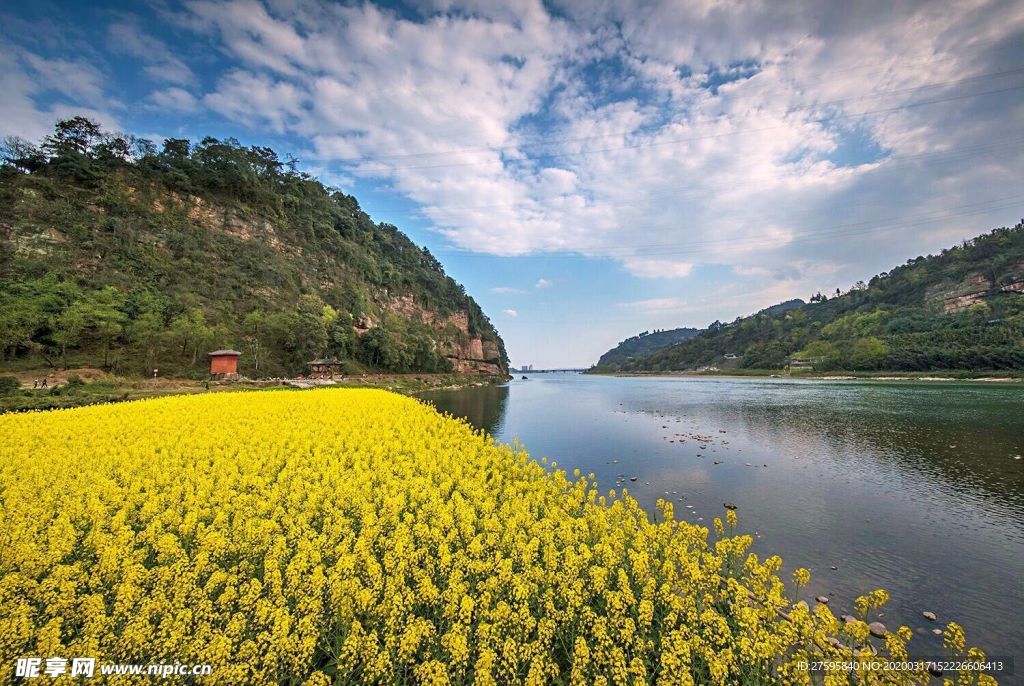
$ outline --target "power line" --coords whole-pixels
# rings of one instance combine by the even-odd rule
[[[308,162],[330,162],[349,165],[393,159],[408,159],[466,154],[518,151],[525,147],[532,147],[554,143],[562,144],[628,136],[635,133],[635,129],[610,133],[576,137],[555,137],[538,139],[500,146],[484,146],[438,151],[426,151],[411,153],[401,153],[367,156],[324,158],[307,158]],[[917,86],[876,92],[815,103],[787,109],[786,113],[818,109],[848,102],[879,98],[900,94],[1001,78],[1024,73],[1024,66],[1010,69],[940,82],[934,82]]]
[[[1024,198],[1017,196],[1007,197],[935,210],[900,219],[878,223],[874,220],[836,225],[822,230],[798,232],[786,246],[798,242],[867,234],[893,228],[907,228],[963,216],[969,216],[1018,207],[1024,203]],[[605,257],[622,259],[632,257],[689,255],[708,251],[721,246],[734,246],[739,249],[779,243],[779,238],[772,236],[763,236],[759,238],[727,238],[681,243],[652,243],[633,246],[614,246],[596,247],[583,251],[568,252],[561,255],[586,258]],[[470,254],[479,252],[460,248],[442,249],[431,251],[436,254]]]
[[[1024,144],[1024,137],[1000,142],[945,151],[888,157],[877,160],[889,168],[923,160],[948,159],[968,159],[978,155],[1013,151]],[[607,198],[616,206],[636,206],[645,201],[693,190],[705,191],[720,188],[735,189],[738,184],[706,184],[702,183],[670,187],[644,192],[643,200],[623,201],[617,198]],[[450,205],[437,206],[435,209],[445,212],[464,210],[493,209],[520,207],[529,202],[538,202],[533,198],[527,198],[520,202],[454,206]],[[743,181],[766,180],[779,177],[778,171],[773,173],[743,177]]]
[[[781,124],[767,127],[732,131],[659,141],[649,141],[610,147],[577,151],[532,155],[528,161],[568,158],[626,150],[651,148],[757,133],[762,133],[789,128],[791,124]],[[1004,88],[915,102],[893,107],[850,113],[846,113],[806,120],[802,123],[815,123],[824,124],[838,120],[851,119],[880,114],[887,114],[910,109],[951,102],[989,95],[999,94],[1024,89],[1024,84]],[[350,172],[364,175],[389,174],[399,171],[410,171],[479,166],[494,164],[495,160],[472,162],[457,162],[433,165],[407,166],[396,166],[373,168],[352,168]]]

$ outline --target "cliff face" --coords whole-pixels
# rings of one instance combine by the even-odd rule
[[[281,164],[273,151],[208,138],[197,144],[175,139],[137,158],[110,158],[100,133],[86,133],[96,142],[32,158],[32,164],[0,160],[0,289],[5,301],[0,310],[0,364],[104,367],[119,373],[201,376],[209,372],[206,352],[223,348],[242,350],[238,371],[248,377],[307,374],[310,360],[335,357],[353,371],[503,373],[508,363],[500,336],[474,299],[446,273],[438,260],[394,226],[372,221],[354,198]]]
[[[926,290],[925,299],[927,304],[940,307],[944,313],[952,313],[965,310],[973,304],[985,301],[987,296],[993,293],[1024,293],[1024,262],[1011,265],[996,279],[982,273],[971,273],[958,282],[945,282],[934,285]]]
[[[506,374],[507,370],[503,365],[499,345],[494,341],[483,341],[479,336],[473,336],[461,341],[449,343],[444,350],[445,357],[452,365],[455,371],[468,374],[489,374],[493,375]]]
[[[388,302],[386,307],[388,311],[419,322],[429,327],[436,332],[439,350],[452,366],[454,371],[466,374],[476,374],[499,375],[507,373],[507,367],[504,361],[500,339],[485,339],[480,335],[471,332],[468,312],[461,311],[445,316],[424,308],[417,304],[411,296],[399,296]],[[371,326],[362,330],[364,334]]]

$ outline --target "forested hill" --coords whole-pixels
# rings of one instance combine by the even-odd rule
[[[230,347],[242,351],[239,372],[251,376],[304,374],[307,361],[324,357],[343,359],[346,370],[506,372],[507,360],[502,340],[479,306],[425,248],[418,247],[394,226],[372,222],[353,197],[327,187],[264,147],[242,147],[237,141],[166,139],[159,149],[150,141],[106,133],[86,118],[63,121],[39,145],[11,138],[4,142],[0,190],[0,367],[12,369],[43,365],[102,366],[118,373],[140,374],[157,367],[164,374],[200,376],[208,370],[207,351]]]
[[[726,365],[752,369],[778,369],[827,371],[848,370],[936,371],[949,370],[995,371],[1024,369],[1024,222],[1012,228],[1000,228],[935,255],[919,257],[831,297],[818,293],[802,306],[791,302],[727,324],[716,322],[695,337],[624,364],[623,371],[689,370]]]
[[[603,354],[595,366],[598,370],[607,371],[616,371],[631,363],[640,357],[649,355],[668,346],[691,338],[700,332],[695,328],[677,328],[679,329],[646,331],[622,341],[614,348]]]

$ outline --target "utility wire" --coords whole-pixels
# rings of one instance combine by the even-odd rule
[[[652,148],[757,133],[762,133],[789,128],[790,123],[765,127],[739,130],[673,139],[641,142],[626,145],[566,152],[532,155],[525,161],[531,163],[541,160],[561,159],[627,150]],[[805,120],[801,123],[815,123],[824,124],[843,119],[851,119],[881,114],[888,114],[911,109],[989,95],[1005,93],[1024,89],[1024,84],[1004,88],[915,102],[893,107],[850,113],[835,114],[831,116]],[[475,162],[459,162],[431,165],[409,166],[395,166],[372,168],[353,167],[349,172],[363,175],[385,175],[400,171],[427,170],[492,165],[496,163],[505,164],[500,158]]]
[[[815,231],[798,232],[786,245],[814,240],[868,234],[894,228],[907,228],[963,216],[968,216],[1024,206],[1024,196],[1013,196],[935,210],[879,223],[874,220],[842,224]],[[732,237],[699,241],[642,244],[635,246],[596,246],[584,251],[578,250],[561,256],[624,258],[634,257],[686,255],[703,252],[723,246],[734,246],[737,250],[765,245],[780,244],[780,239],[774,235],[740,239]],[[466,254],[478,252],[467,249],[451,248],[430,251],[435,254]]]
[[[555,137],[535,139],[501,146],[484,146],[438,151],[426,151],[411,153],[401,153],[367,156],[324,158],[306,158],[305,161],[316,162],[329,162],[347,165],[356,165],[369,162],[397,159],[411,159],[427,157],[441,157],[464,154],[518,151],[524,148],[553,144],[564,144],[611,138],[623,137],[635,134],[635,129],[580,137]],[[1024,73],[1024,66],[995,72],[991,72],[963,78],[925,84],[918,86],[876,92],[815,103],[799,107],[787,108],[785,115],[794,112],[819,109],[848,102],[879,98],[918,91],[1002,78]]]
[[[886,157],[877,160],[888,168],[925,160],[965,159],[984,154],[1011,152],[1024,145],[1024,137],[1000,142],[951,150]],[[741,183],[716,184],[694,183],[683,185],[644,191],[643,199],[631,200],[622,200],[614,196],[598,198],[585,198],[592,202],[596,200],[606,200],[616,206],[638,206],[644,202],[662,197],[674,196],[687,191],[732,190],[736,189]],[[520,207],[539,204],[537,198],[526,198],[520,202],[473,205],[443,205],[429,208],[445,213],[464,210],[494,209]],[[743,177],[742,183],[758,180],[768,180],[780,177],[776,171],[771,173],[747,176]],[[799,178],[804,174],[795,174],[784,178],[788,179]],[[574,197],[572,195],[555,197]],[[538,207],[538,211],[544,211]]]

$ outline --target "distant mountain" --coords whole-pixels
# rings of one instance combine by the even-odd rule
[[[667,371],[729,366],[752,369],[929,371],[956,370],[988,371],[1024,370],[1024,222],[1012,228],[1002,227],[931,256],[915,258],[866,282],[858,282],[849,292],[830,295],[815,294],[808,303],[794,299],[725,325],[717,321],[697,335],[620,364],[621,371]]]
[[[677,328],[679,329],[646,331],[620,342],[616,347],[603,354],[594,368],[603,371],[614,371],[628,365],[635,364],[638,358],[649,355],[668,346],[684,341],[698,334],[700,330],[693,328]]]
[[[118,373],[204,376],[208,371],[207,352],[221,347],[242,350],[239,371],[248,376],[306,374],[308,361],[324,357],[339,359],[346,374],[367,371],[452,371],[495,374],[507,372],[507,356],[500,336],[474,299],[446,273],[437,259],[394,226],[372,221],[353,196],[325,186],[264,147],[244,147],[232,139],[165,139],[160,149],[148,141],[103,132],[94,122],[80,117],[64,121],[39,145],[8,138],[0,150],[0,369],[39,366],[102,366]]]

